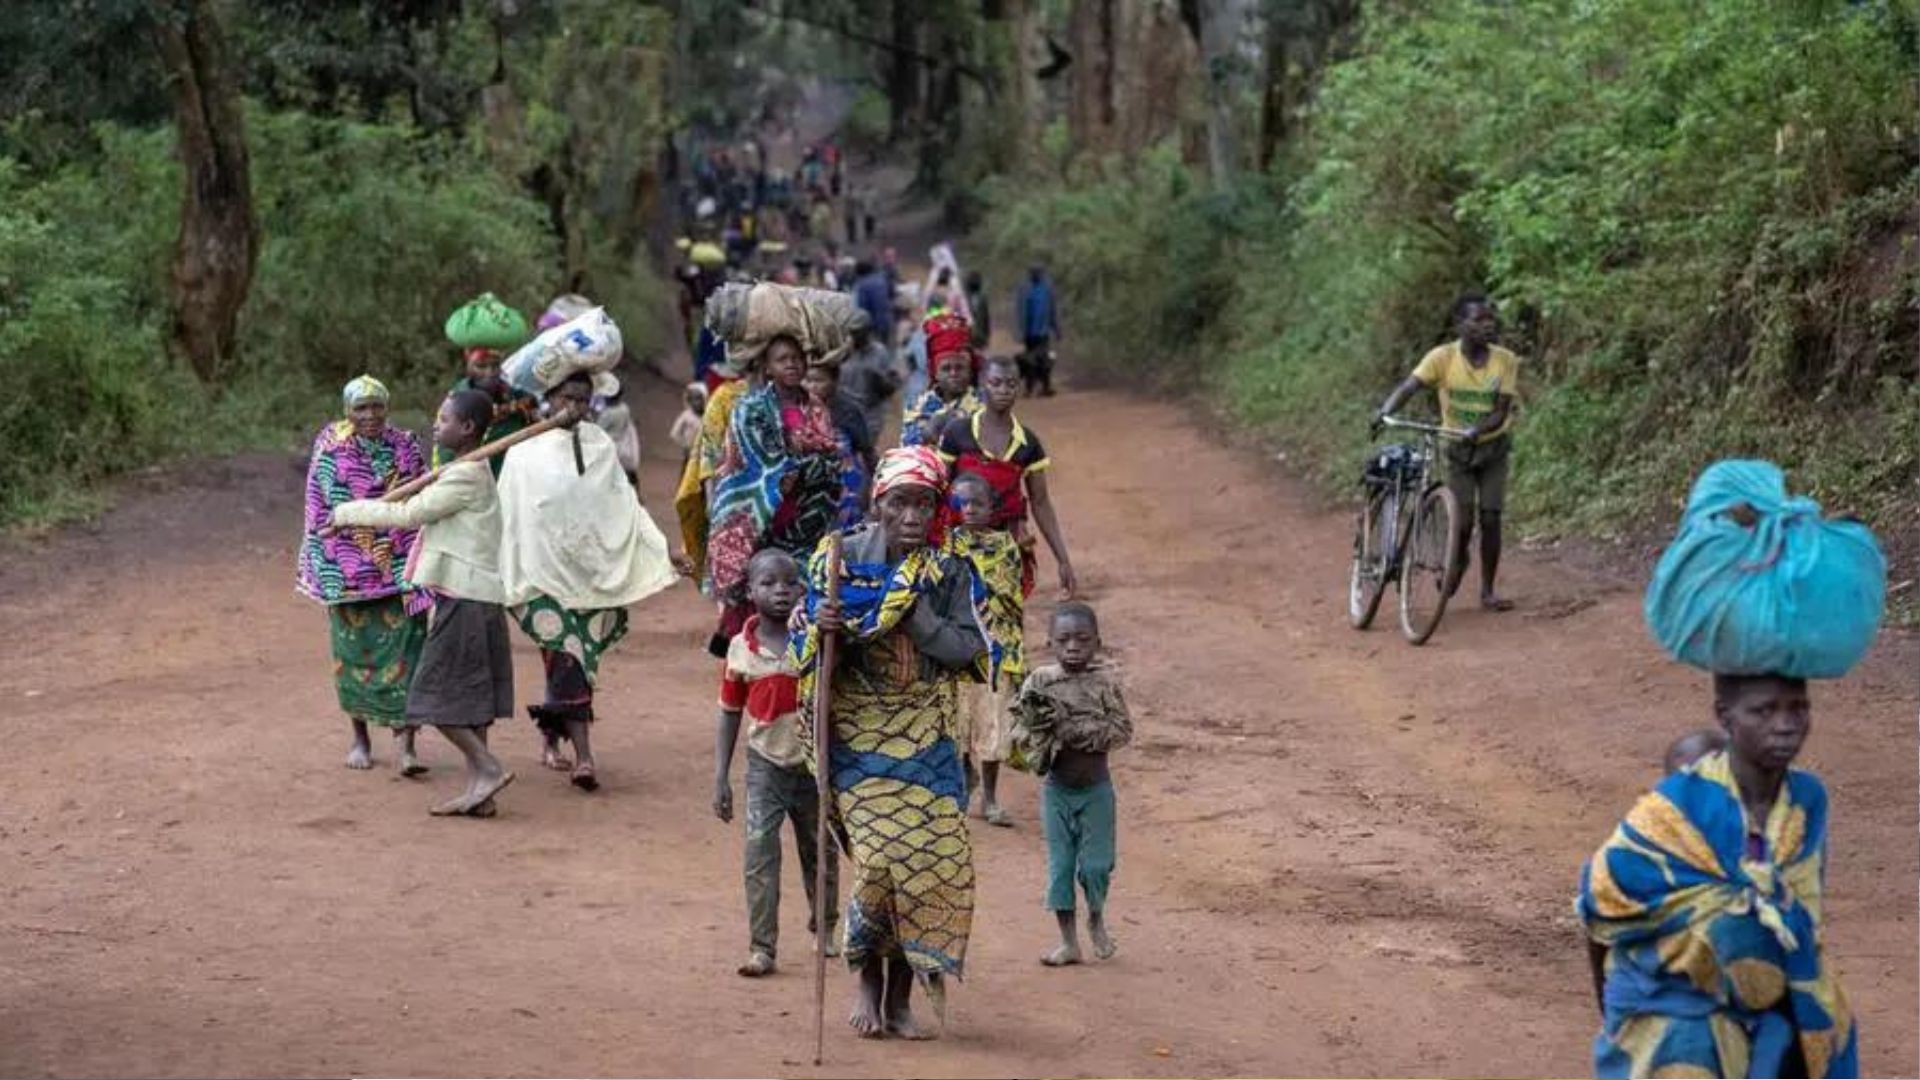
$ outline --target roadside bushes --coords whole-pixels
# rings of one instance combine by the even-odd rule
[[[1533,530],[1607,532],[1677,508],[1693,473],[1719,454],[1763,454],[1780,461],[1831,505],[1887,520],[1920,473],[1915,411],[1920,288],[1911,15],[1892,3],[1826,4],[1733,0],[1705,8],[1672,0],[1552,0],[1508,5],[1442,0],[1375,20],[1356,56],[1328,69],[1304,133],[1266,174],[1215,192],[1166,149],[1131,164],[1084,164],[997,184],[987,234],[1007,265],[1048,251],[1065,293],[1073,362],[1158,374],[1177,353],[1238,419],[1272,433],[1326,480],[1346,483],[1365,440],[1365,417],[1424,350],[1445,337],[1448,304],[1462,288],[1483,286],[1502,301],[1509,339],[1526,358],[1514,506]]]
[[[364,370],[432,395],[454,374],[458,360],[440,336],[441,322],[457,302],[485,289],[535,311],[563,284],[554,280],[559,254],[541,206],[515,190],[457,140],[425,137],[407,128],[256,111],[249,118],[256,205],[264,239],[253,290],[241,316],[238,358],[215,387],[203,387],[163,352],[167,263],[178,221],[179,175],[169,130],[136,131],[103,124],[94,130],[97,156],[37,176],[0,159],[0,385],[0,524],[61,518],[95,505],[90,486],[115,473],[179,454],[219,452],[255,445],[293,445],[337,406],[332,395],[345,379]]]

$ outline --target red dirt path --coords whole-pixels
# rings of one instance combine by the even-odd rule
[[[130,500],[97,527],[0,545],[0,694],[8,752],[0,769],[0,1075],[810,1075],[809,967],[795,863],[789,859],[783,972],[757,984],[731,974],[746,948],[738,829],[708,814],[714,668],[702,653],[709,608],[687,587],[636,608],[633,633],[603,669],[602,793],[586,798],[538,768],[531,725],[508,723],[498,742],[520,777],[494,822],[429,820],[424,809],[456,784],[457,756],[431,733],[421,738],[435,772],[423,782],[344,771],[345,725],[332,705],[323,615],[291,590],[301,463],[254,456]],[[1062,516],[1135,703],[1139,742],[1115,761],[1122,802],[1121,862],[1112,903],[1120,957],[1060,973],[1035,963],[1053,929],[1039,902],[1044,864],[1030,780],[1009,781],[1019,828],[976,832],[981,881],[975,935],[949,1038],[936,1044],[860,1043],[842,1025],[850,980],[835,971],[826,1075],[1583,1074],[1596,1019],[1570,901],[1578,865],[1654,773],[1667,740],[1707,719],[1704,679],[1659,657],[1641,627],[1634,583],[1596,579],[1538,552],[1512,558],[1513,615],[1457,611],[1423,651],[1387,630],[1355,634],[1341,618],[1348,526],[1245,454],[1213,444],[1175,407],[1089,391],[1025,410],[1054,452]],[[1917,1075],[1915,641],[1890,634],[1859,674],[1818,691],[1808,762],[1829,782],[1835,819],[1828,947],[1861,1015],[1867,1073]],[[667,518],[669,386],[642,387],[648,505]],[[536,658],[516,640],[520,698],[538,687]]]

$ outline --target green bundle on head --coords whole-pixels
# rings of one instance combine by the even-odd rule
[[[522,314],[505,304],[491,293],[485,293],[455,310],[445,322],[445,334],[449,341],[462,348],[513,349],[526,342],[530,335],[528,323]]]

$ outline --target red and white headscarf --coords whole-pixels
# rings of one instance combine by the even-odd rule
[[[973,347],[971,323],[962,316],[949,312],[943,312],[928,318],[923,324],[929,368],[937,367],[943,357],[956,353],[967,355],[978,369],[979,359]]]
[[[880,458],[876,468],[872,496],[876,501],[897,488],[913,486],[927,487],[937,493],[944,491],[948,481],[948,468],[944,460],[931,447],[913,446],[888,450]]]

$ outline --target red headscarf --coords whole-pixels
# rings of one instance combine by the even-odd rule
[[[927,319],[923,325],[927,346],[927,361],[930,369],[936,369],[942,357],[958,353],[966,355],[971,361],[976,377],[980,366],[980,358],[972,344],[972,329],[968,320],[954,313],[944,312]]]

